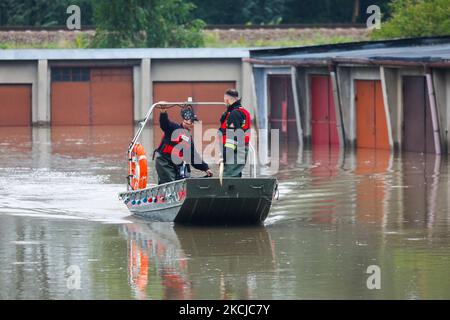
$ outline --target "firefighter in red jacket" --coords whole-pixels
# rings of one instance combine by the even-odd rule
[[[181,114],[183,121],[180,125],[171,121],[170,122],[167,112],[163,110],[160,115],[160,127],[164,133],[162,140],[159,146],[155,151],[158,155],[155,161],[155,165],[158,176],[158,183],[161,184],[190,177],[190,163],[195,169],[206,172],[207,176],[210,177],[213,175],[208,165],[204,162],[196,151],[191,133],[194,126],[194,121],[199,121],[190,107],[182,109]]]
[[[221,125],[219,131],[219,135],[222,139],[222,159],[224,166],[223,177],[242,177],[242,171],[244,168],[247,160],[250,140],[250,128],[251,122],[250,113],[241,105],[241,101],[239,97],[239,93],[234,89],[228,89],[224,95],[224,101],[227,105],[227,109],[221,117],[220,121]]]

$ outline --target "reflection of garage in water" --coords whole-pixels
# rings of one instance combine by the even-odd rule
[[[51,129],[51,152],[58,155],[67,156],[77,159],[89,158],[90,157],[99,159],[112,158],[123,159],[123,152],[128,146],[134,129],[130,126],[56,126]]]

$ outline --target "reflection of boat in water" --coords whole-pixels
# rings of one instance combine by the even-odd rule
[[[131,286],[136,289],[138,297],[150,297],[154,299],[190,299],[205,295],[211,292],[211,298],[231,298],[237,295],[241,298],[247,298],[252,296],[249,282],[258,274],[266,272],[272,273],[275,269],[275,259],[273,247],[268,231],[262,226],[230,228],[223,228],[219,227],[209,228],[191,227],[161,223],[140,223],[124,224],[122,231],[127,240],[128,246],[128,255],[129,277]],[[156,288],[162,288],[159,292]]]
[[[256,178],[256,169],[252,178],[188,178],[142,189],[132,185],[131,180],[140,180],[140,176],[133,171],[132,167],[143,168],[135,171],[147,172],[147,160],[142,164],[138,162],[147,158],[140,148],[137,142],[154,109],[158,107],[170,108],[175,106],[186,107],[190,105],[224,105],[220,103],[196,103],[190,102],[172,103],[160,102],[152,105],[128,149],[127,153],[129,161],[128,191],[119,194],[120,199],[125,203],[132,214],[156,221],[162,221],[186,224],[209,225],[246,225],[262,223],[268,215],[277,186],[277,180],[273,178]],[[255,152],[250,143],[250,148],[255,158]]]
[[[213,268],[226,273],[236,270],[241,270],[238,272],[255,272],[274,269],[274,255],[270,236],[265,227],[261,226],[228,229],[224,228],[195,228],[183,226],[175,226],[174,229],[183,251],[187,256],[211,260],[207,269]],[[199,271],[205,266],[201,263],[196,263],[193,261],[190,265],[192,271]],[[228,263],[225,268],[221,257],[227,257]]]

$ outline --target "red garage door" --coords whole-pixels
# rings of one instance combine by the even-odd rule
[[[133,123],[133,93],[132,68],[52,68],[52,77],[51,108],[52,125],[128,125]]]
[[[312,115],[311,119],[312,131],[312,144],[317,145],[339,145],[339,141],[336,123],[336,117],[335,108],[330,77],[326,75],[315,75],[311,77],[311,108]]]
[[[30,126],[31,122],[31,99],[32,85],[20,85],[16,84],[12,85],[0,85],[0,126]]]

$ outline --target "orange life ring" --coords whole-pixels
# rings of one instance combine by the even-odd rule
[[[144,147],[140,144],[136,143],[132,150],[129,166],[130,185],[132,190],[145,189],[147,186],[147,173],[148,175],[147,166],[147,159]]]

